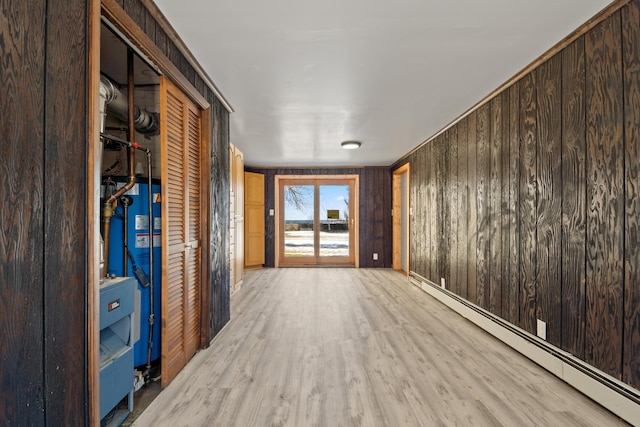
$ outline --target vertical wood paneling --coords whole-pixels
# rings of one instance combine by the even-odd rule
[[[584,358],[585,320],[585,287],[586,277],[585,264],[586,218],[585,121],[585,79],[584,38],[580,38],[563,50],[562,81],[562,225],[562,342],[561,347],[580,358]]]
[[[536,284],[536,318],[546,322],[546,340],[557,346],[561,346],[561,250],[562,244],[561,240],[562,162],[561,135],[562,114],[561,105],[561,80],[562,64],[560,55],[555,55],[537,68],[537,138],[538,144],[536,164],[537,170],[537,198],[536,202],[537,222],[536,261],[537,265]]]
[[[490,285],[490,237],[491,230],[490,223],[491,219],[489,210],[490,198],[491,164],[491,144],[490,137],[491,127],[490,104],[488,103],[478,109],[477,118],[477,219],[478,230],[477,235],[477,298],[475,302],[483,308],[489,309]]]
[[[155,20],[149,11],[145,8],[144,10],[145,20],[144,18],[145,24],[143,28],[146,34],[149,38],[150,40],[154,40],[154,42],[156,38],[155,34],[157,25]]]
[[[457,278],[458,284],[457,291],[460,296],[467,299],[467,281],[468,257],[467,245],[468,239],[468,217],[469,213],[467,208],[469,203],[468,163],[468,154],[467,129],[468,119],[464,118],[457,126],[458,167],[458,196],[457,200],[458,204],[457,215],[457,259],[458,263],[457,267]]]
[[[457,134],[458,128],[454,127],[448,131],[449,139],[449,158],[444,160],[449,162],[449,194],[445,193],[445,197],[448,197],[449,207],[449,229],[445,236],[449,241],[449,252],[448,259],[450,263],[446,287],[456,293],[460,295],[460,286],[458,274],[460,264],[458,246],[458,224],[461,214],[458,201],[459,196],[458,159],[458,139]]]
[[[133,19],[140,28],[145,29],[145,9],[142,4],[139,0],[123,0],[123,8],[129,17]]]
[[[507,285],[505,289],[507,297],[506,319],[515,324],[520,324],[520,273],[519,269],[520,261],[520,253],[519,248],[520,236],[519,203],[520,175],[519,171],[520,159],[520,106],[519,89],[520,83],[516,83],[508,90],[509,98],[509,156],[508,160],[509,172],[507,176],[509,187],[508,207],[509,217],[509,236],[508,240],[509,252],[509,273]]]
[[[418,167],[409,169],[409,266],[410,270],[423,273],[422,267],[418,261],[420,251],[418,245],[424,243],[424,237],[421,230],[418,225],[416,212],[419,212],[422,201],[420,197],[422,193],[420,190],[422,183],[418,178],[424,169],[424,163],[421,162],[421,154],[424,153],[424,149],[420,149],[409,156],[409,162],[413,165],[418,165]]]
[[[79,24],[87,22],[88,2],[80,0],[47,3],[46,59],[47,63],[45,98],[45,150],[44,233],[45,237],[44,256],[44,284],[45,384],[44,393],[46,401],[45,411],[48,425],[82,425],[86,419],[86,400],[87,380],[85,348],[87,321],[86,308],[87,264],[87,204],[83,202],[87,198],[88,157],[86,141],[88,125],[87,118],[88,106],[87,93],[88,69],[87,64],[88,46],[87,25]],[[69,167],[69,159],[74,159],[74,167]],[[22,372],[31,368],[25,365]]]
[[[437,269],[437,273],[435,276],[436,283],[441,284],[441,279],[445,279],[445,283],[449,282],[450,260],[450,207],[450,202],[449,157],[450,152],[449,141],[449,131],[445,131],[440,137],[436,146],[437,152],[437,163],[436,167],[437,171],[436,189],[438,198],[437,203],[438,246]]]
[[[520,299],[520,317],[519,326],[530,332],[535,332],[536,272],[536,222],[537,218],[536,203],[536,188],[537,128],[536,82],[534,73],[530,73],[520,81],[520,136],[521,140],[519,169],[520,173],[519,215],[520,225]]]
[[[43,325],[44,314],[44,217],[43,208],[45,188],[44,140],[43,127],[45,115],[44,100],[46,1],[13,2],[11,7],[4,7],[0,21],[0,73],[2,84],[0,103],[3,113],[0,117],[0,220],[0,326],[0,425],[45,425],[45,396],[44,359],[45,349]],[[81,335],[76,340],[82,342]]]
[[[624,210],[623,187],[624,183],[623,166],[623,101],[620,13],[616,13],[587,34],[585,39],[586,67],[587,184],[588,188],[587,208],[587,290],[586,361],[617,378],[621,373],[623,302],[622,298],[623,264],[623,232]]]
[[[168,57],[167,50],[167,42],[168,38],[166,32],[158,25],[157,25],[155,33],[155,43],[162,53]]]
[[[440,194],[437,185],[437,168],[438,160],[437,141],[430,144],[429,154],[428,185],[428,191],[427,210],[429,214],[429,231],[430,237],[428,255],[428,279],[435,283],[439,283],[438,270],[439,270],[438,261],[438,254],[440,235],[440,225],[438,222],[438,213]]]
[[[412,270],[436,283],[446,275],[448,289],[535,334],[537,318],[547,322],[547,341],[638,388],[640,381],[640,247],[637,243],[640,235],[640,70],[640,0],[634,0],[598,24],[530,72],[409,155],[412,162],[412,205],[417,209],[411,223]]]
[[[640,26],[640,2],[636,1],[622,10],[624,77],[624,85],[625,103],[624,107],[625,123],[625,185],[626,189],[625,206],[625,259],[624,304],[623,380],[636,388],[640,388],[640,244],[640,175]]]
[[[468,266],[467,275],[468,279],[467,290],[467,294],[468,300],[475,303],[477,300],[477,244],[478,237],[477,188],[477,113],[474,111],[468,115],[467,132],[468,143],[467,148],[468,174],[468,203],[467,207],[468,217],[468,243],[467,248]]]
[[[502,97],[501,93],[490,101],[490,132],[489,145],[490,173],[488,198],[489,224],[489,263],[490,278],[488,284],[488,307],[492,313],[502,313],[502,266],[503,262],[502,247],[502,165],[503,115]]]
[[[388,212],[391,205],[390,197],[391,189],[391,176],[389,168],[383,167],[366,167],[360,172],[360,199],[361,203],[359,227],[360,241],[360,266],[369,268],[389,266],[391,262],[391,253],[386,242],[391,239],[388,227]],[[373,260],[373,253],[378,253],[378,260]],[[361,218],[367,218],[364,222]]]
[[[212,110],[210,115],[212,134],[210,159],[210,222],[211,230],[209,238],[211,247],[210,254],[211,278],[210,291],[211,305],[210,328],[210,340],[216,335],[230,319],[229,245],[228,233],[229,227],[229,190],[230,186],[229,169],[229,114],[218,99],[211,95],[210,101]]]
[[[416,204],[414,211],[415,221],[416,225],[414,239],[416,243],[416,271],[420,271],[425,278],[429,278],[428,251],[431,238],[429,234],[429,217],[427,209],[428,203],[428,184],[427,179],[429,168],[428,156],[430,147],[426,146],[417,154],[421,167],[418,172],[416,178],[420,184],[417,190],[418,194],[416,200],[420,202]]]
[[[501,190],[501,202],[500,207],[501,217],[500,221],[501,239],[501,316],[509,320],[509,293],[510,259],[511,255],[510,248],[510,223],[511,213],[509,205],[510,189],[511,182],[509,181],[510,167],[510,94],[508,90],[502,93],[502,116],[501,120],[502,124],[502,137],[500,142],[501,156]]]

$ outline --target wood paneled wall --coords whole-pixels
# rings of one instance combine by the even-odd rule
[[[213,135],[211,147],[211,230],[210,240],[211,250],[211,326],[210,340],[219,332],[230,319],[229,242],[228,236],[230,224],[229,205],[230,176],[229,171],[229,114],[220,101],[211,94],[209,100],[212,107],[212,122]]]
[[[640,0],[622,7],[560,51],[393,166],[411,162],[411,202],[415,214],[411,217],[411,263],[413,271],[437,284],[445,277],[448,289],[534,334],[537,318],[547,323],[547,341],[634,387],[640,388],[640,235],[640,52]]]
[[[87,28],[88,2],[75,0],[54,4],[43,1],[26,2],[1,0],[0,6],[4,16],[0,20],[2,94],[0,104],[4,114],[0,115],[0,274],[0,419],[0,425],[84,425],[88,418],[86,400],[87,379],[86,288],[87,264],[87,123]]]
[[[360,268],[371,267],[379,267],[390,268],[392,259],[391,242],[392,225],[391,220],[391,176],[389,167],[342,168],[336,169],[323,168],[313,169],[272,168],[266,169],[248,167],[244,170],[251,172],[265,174],[265,267],[275,267],[275,217],[269,216],[269,209],[275,209],[275,175],[359,175],[359,264]],[[374,251],[379,254],[378,261],[373,261],[373,255]]]
[[[88,89],[89,2],[76,0],[61,2],[0,0],[3,16],[0,20],[0,74],[2,78],[0,105],[5,113],[0,117],[0,279],[0,425],[88,425],[91,418],[89,412],[87,283],[88,269],[88,204],[90,164],[88,160]],[[194,86],[212,105],[211,169],[216,172],[212,184],[212,267],[210,340],[229,319],[227,243],[226,233],[228,217],[228,112],[138,0],[118,1],[145,32],[180,69]]]

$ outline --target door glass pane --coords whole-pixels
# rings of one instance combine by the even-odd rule
[[[324,257],[349,257],[349,185],[322,185],[319,187],[320,231],[320,251],[319,256]]]
[[[314,257],[314,185],[284,185],[284,257]]]

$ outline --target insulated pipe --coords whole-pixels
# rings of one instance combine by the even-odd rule
[[[135,138],[134,117],[134,96],[133,51],[129,48],[127,56],[128,82],[128,91],[129,115],[128,138],[129,142],[128,149],[128,166],[129,174],[127,183],[113,194],[104,202],[103,209],[103,234],[105,259],[104,266],[106,275],[108,275],[109,260],[110,232],[110,220],[114,213],[114,208],[113,203],[121,196],[134,186],[135,182],[135,149],[132,142]]]
[[[116,86],[106,76],[101,76],[100,82],[101,106],[101,128],[104,132],[104,124],[107,108],[117,116],[121,121],[129,121],[128,115],[129,111],[128,101]],[[137,131],[144,134],[151,134],[157,132],[159,127],[157,114],[143,110],[134,105],[133,107],[134,115],[134,126]]]

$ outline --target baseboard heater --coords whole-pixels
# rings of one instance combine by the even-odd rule
[[[568,353],[550,344],[544,340],[516,326],[413,272],[409,273],[410,282],[453,310],[561,379],[615,414],[633,425],[639,425],[640,419],[640,392],[615,378],[601,371]]]

